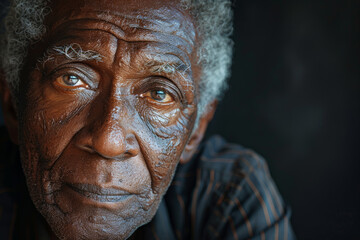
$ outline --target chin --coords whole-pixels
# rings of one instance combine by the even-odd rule
[[[60,239],[68,240],[77,239],[126,239],[132,235],[139,227],[149,222],[155,214],[156,210],[152,213],[148,212],[144,215],[142,214],[135,217],[124,218],[111,215],[103,215],[89,216],[88,214],[84,215],[83,213],[74,213],[67,215],[60,213],[51,207],[47,207],[47,209],[43,209],[42,214],[50,226],[54,234]]]
[[[69,240],[78,239],[127,239],[141,226],[151,221],[157,210],[161,199],[156,198],[148,208],[144,209],[139,201],[134,199],[132,204],[125,209],[111,209],[103,206],[92,205],[82,202],[77,205],[72,206],[70,211],[64,212],[64,206],[59,207],[57,204],[53,204],[34,202],[40,212],[43,216],[53,232],[59,239]]]
[[[120,224],[108,224],[104,225],[100,224],[94,224],[86,222],[79,221],[75,222],[71,221],[70,223],[66,221],[62,224],[55,223],[58,225],[53,225],[52,229],[56,236],[60,239],[68,240],[77,239],[126,239],[130,237],[136,230],[139,227],[146,223],[141,223],[135,222],[131,223],[132,221]]]

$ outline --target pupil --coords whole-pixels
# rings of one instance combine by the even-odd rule
[[[63,79],[64,81],[67,85],[71,85],[72,86],[76,84],[79,80],[76,76],[72,75],[67,75],[69,76],[64,76]]]
[[[158,90],[157,91],[153,91],[152,93],[152,97],[156,100],[164,100],[166,96],[166,93],[164,91]]]

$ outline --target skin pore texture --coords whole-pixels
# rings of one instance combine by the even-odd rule
[[[9,90],[3,85],[1,90],[6,123],[13,141],[20,146],[21,160],[31,198],[57,237],[61,239],[126,239],[139,227],[152,219],[171,181],[178,163],[188,161],[201,139],[215,107],[202,117],[198,129],[192,131],[197,114],[197,91],[200,72],[197,62],[196,49],[197,35],[192,18],[176,1],[152,0],[84,1],[57,0],[50,3],[51,12],[45,19],[47,32],[43,39],[30,46],[21,76],[20,98],[16,113],[11,107]]]

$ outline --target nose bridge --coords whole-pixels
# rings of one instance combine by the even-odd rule
[[[117,96],[110,96],[107,100],[106,98],[106,103],[104,107],[103,112],[105,118],[104,121],[110,123],[110,122],[117,125],[121,123],[127,115],[127,110],[128,112],[126,101],[120,94],[115,95]]]
[[[130,155],[133,155],[137,153],[136,147],[133,143],[135,138],[132,131],[132,126],[130,105],[125,97],[114,93],[103,99],[100,99],[98,107],[99,110],[94,118],[92,142],[92,148],[100,155],[107,158],[118,158]]]

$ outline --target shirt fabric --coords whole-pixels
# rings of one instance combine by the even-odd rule
[[[263,158],[252,151],[239,145],[227,143],[224,139],[218,136],[214,136],[202,144],[190,162],[183,165],[179,164],[172,183],[164,197],[155,216],[151,222],[139,228],[130,239],[149,239],[158,240],[187,239],[201,240],[222,239],[249,239],[290,240],[295,239],[290,223],[290,210],[284,203],[271,177],[266,163]],[[0,239],[44,239],[48,237],[43,224],[39,224],[41,218],[29,198],[20,164],[17,147],[11,144],[2,129],[0,140],[0,154],[1,158],[0,171]]]

